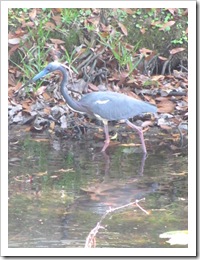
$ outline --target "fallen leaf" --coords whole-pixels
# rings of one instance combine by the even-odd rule
[[[56,171],[57,172],[74,172],[74,169],[73,168],[65,169],[62,168]]]
[[[47,87],[48,86],[41,86],[35,93],[36,95],[40,95],[43,94]]]
[[[125,83],[126,79],[129,75],[129,74],[125,72],[122,72],[121,71],[119,80],[118,85],[123,85]]]
[[[87,21],[92,24],[96,27],[100,24],[99,23],[100,17],[94,16],[96,17],[88,18]]]
[[[15,35],[19,36],[23,36],[25,33],[25,31],[20,28],[19,28],[15,31]]]
[[[109,79],[109,81],[113,81],[121,79],[120,78],[120,77],[119,73],[115,73],[115,71]]]
[[[126,37],[128,34],[128,32],[126,28],[123,24],[119,22],[118,24],[120,28]]]
[[[140,30],[142,34],[145,34],[146,30],[145,28],[141,28]]]
[[[16,91],[21,88],[22,84],[22,83],[18,81],[16,85],[15,86],[14,90]]]
[[[36,9],[35,7],[29,14],[29,17],[31,21],[35,21],[34,20],[36,16],[36,12],[37,14]]]
[[[168,100],[168,98],[166,97],[161,96],[159,97],[158,97],[154,100],[159,101]]]
[[[23,109],[27,112],[30,112],[31,110],[31,105],[29,103],[25,102],[23,102],[22,105]]]
[[[134,46],[127,43],[123,42],[124,47],[126,47],[126,49],[130,50],[130,51],[134,49]]]
[[[45,92],[42,94],[45,100],[49,100],[51,97]]]
[[[170,27],[175,24],[175,21],[170,21],[168,22],[164,24],[163,24],[161,28],[158,29],[160,30],[164,30],[168,27]]]
[[[122,10],[126,12],[126,13],[131,15],[132,14],[134,13],[132,9],[128,8],[122,8]]]
[[[163,75],[155,75],[150,78],[154,81],[156,81],[160,79],[162,80],[166,77]]]
[[[56,25],[51,22],[47,22],[44,26],[44,28],[48,30],[52,30],[55,29],[56,26],[54,26]]]
[[[14,45],[19,44],[21,39],[19,38],[11,38],[13,39],[9,39],[8,42],[10,44]]]
[[[54,130],[55,126],[55,122],[53,120],[50,124],[50,129],[53,130]]]
[[[144,128],[145,127],[149,126],[153,126],[153,122],[149,120],[150,121],[144,121],[141,126]]]
[[[128,79],[127,84],[135,83],[135,78],[133,78],[129,80]]]
[[[177,8],[168,8],[167,10],[174,16],[175,13],[177,13]]]
[[[174,111],[175,105],[172,101],[168,100],[165,100],[161,101],[161,102],[157,104],[159,114],[160,113],[170,113]]]
[[[152,21],[151,24],[153,26],[160,24],[162,24],[162,22],[160,21]]]
[[[166,57],[158,56],[159,59],[165,61],[168,59]]]
[[[42,176],[43,176],[48,174],[46,170],[45,172],[32,173],[34,174],[31,175]]]
[[[49,177],[53,179],[58,178],[58,176],[57,175],[53,175]]]
[[[61,13],[63,8],[54,8],[52,9],[59,13]]]
[[[44,109],[44,113],[48,114],[49,116],[51,109],[50,107],[45,107]]]
[[[159,125],[161,129],[167,130],[171,130],[173,128],[167,125],[163,125],[165,124],[161,125],[163,124]]]
[[[107,26],[102,23],[101,24],[101,28],[102,32],[105,32],[110,33],[112,29],[112,26],[110,25]],[[102,34],[101,34],[102,36],[104,35]],[[106,33],[105,35],[107,35]]]
[[[51,18],[55,21],[56,25],[60,25],[61,23],[61,16],[59,15],[55,16],[54,16]]]
[[[127,94],[129,94],[127,95],[136,99],[140,100],[141,99],[137,96],[139,95],[137,95],[133,92],[132,91],[128,91],[128,93],[123,91],[122,92],[122,93]]]
[[[182,16],[188,15],[188,8],[186,8],[182,15],[184,15]]]
[[[98,91],[99,90],[97,86],[91,83],[88,83],[88,87],[92,90],[94,91]]]
[[[9,73],[8,76],[8,84],[13,87],[12,90],[15,90],[16,83],[12,74]]]
[[[23,130],[23,131],[28,132],[30,132],[31,128],[31,126],[28,126],[28,127]]]
[[[126,144],[120,143],[120,146],[125,147],[136,147],[140,146],[140,144],[130,143]]]
[[[59,39],[56,39],[50,38],[51,42],[55,44],[64,44],[66,42]]]
[[[32,21],[25,23],[23,23],[21,27],[23,28],[26,27],[34,27],[35,26],[34,22],[30,22]]]
[[[185,48],[175,48],[169,51],[171,55],[172,54],[175,54],[181,52],[185,50]]]
[[[41,143],[39,142],[49,142],[49,139],[34,139],[33,141]]]
[[[141,52],[139,53],[146,55],[147,54],[151,54],[153,51],[149,49],[145,48],[141,48],[139,51]]]

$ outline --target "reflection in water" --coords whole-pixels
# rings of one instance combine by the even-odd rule
[[[96,224],[109,207],[121,206],[141,198],[146,197],[144,208],[148,210],[155,209],[159,211],[147,217],[140,212],[131,211],[131,213],[122,212],[113,216],[108,225],[108,229],[99,237],[99,246],[126,247],[143,247],[147,246],[168,247],[159,240],[159,234],[173,229],[187,229],[187,197],[187,156],[175,157],[164,151],[164,153],[149,154],[147,158],[142,154],[137,154],[131,149],[120,147],[115,147],[108,149],[108,153],[95,153],[90,147],[90,143],[64,141],[59,139],[52,140],[36,137],[32,139],[24,139],[9,145],[9,247],[84,247],[85,240],[89,232]],[[144,231],[147,237],[141,240]],[[118,231],[121,236],[115,237]],[[168,223],[170,230],[166,230]],[[160,208],[166,211],[159,212]],[[170,209],[170,214],[164,214],[169,211]],[[169,173],[178,173],[173,175]]]
[[[103,214],[111,207],[118,207],[131,202],[136,199],[140,199],[150,192],[155,192],[157,187],[158,187],[158,183],[151,183],[143,184],[143,187],[138,187],[138,183],[141,179],[143,175],[145,163],[146,158],[147,158],[145,154],[139,154],[139,155],[135,162],[140,159],[141,161],[138,162],[138,168],[127,176],[120,175],[120,177],[114,176],[114,173],[112,171],[112,158],[105,152],[99,153],[94,155],[93,160],[96,162],[103,158],[104,166],[104,174],[102,174],[100,178],[91,184],[81,187],[81,190],[87,193],[87,196],[84,196],[77,200],[73,207],[75,206],[81,208],[81,209],[86,208],[94,213]],[[129,163],[125,159],[124,164]],[[123,161],[119,162],[123,164]]]
[[[109,171],[110,165],[110,157],[105,151],[101,153],[103,154],[105,161],[105,175],[107,175]],[[147,156],[148,155],[143,153],[141,157],[141,164],[138,172],[140,176],[141,175],[142,176],[144,171],[145,161],[147,157]]]

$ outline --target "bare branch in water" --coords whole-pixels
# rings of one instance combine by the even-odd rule
[[[104,215],[102,216],[100,220],[97,224],[90,232],[86,239],[85,246],[85,248],[92,248],[96,247],[96,236],[100,228],[101,229],[105,229],[102,225],[101,227],[101,222],[105,219],[107,215],[115,211],[128,207],[135,205],[141,209],[144,213],[149,214],[148,212],[141,207],[138,203],[145,200],[145,198],[141,198],[143,199],[137,200],[134,202],[129,203],[119,207],[113,208],[108,209]]]

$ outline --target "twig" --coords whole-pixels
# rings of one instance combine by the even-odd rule
[[[145,210],[137,203],[145,200],[145,198],[141,198],[143,199],[137,200],[134,202],[129,203],[119,207],[113,208],[109,208],[106,212],[101,218],[99,222],[97,224],[90,232],[86,239],[85,246],[85,248],[91,248],[96,246],[96,235],[98,232],[100,228],[106,229],[102,226],[101,227],[101,223],[105,218],[106,216],[112,212],[116,211],[123,208],[135,205],[139,207],[141,210],[147,214],[150,214]]]
[[[149,212],[148,212],[141,207],[138,203],[140,201],[136,200],[135,202],[138,207],[144,212],[148,215],[149,215]]]

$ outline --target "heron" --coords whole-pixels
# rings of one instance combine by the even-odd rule
[[[60,71],[62,75],[62,80],[60,85],[60,89],[61,93],[65,100],[69,108],[74,111],[82,114],[86,114],[91,117],[97,118],[97,119],[102,121],[104,126],[105,137],[106,137],[102,152],[105,152],[110,142],[108,127],[108,121],[117,121],[122,120],[130,127],[138,132],[141,141],[143,152],[145,155],[147,152],[143,134],[142,128],[135,125],[128,120],[134,117],[143,113],[156,113],[157,107],[147,102],[136,99],[128,96],[124,94],[110,91],[102,91],[89,93],[83,96],[79,101],[75,100],[69,95],[67,87],[68,80],[68,76],[67,72],[65,68],[61,63],[55,61],[50,63],[40,72],[32,78],[31,82],[35,82],[41,78],[52,72],[56,71]]]

